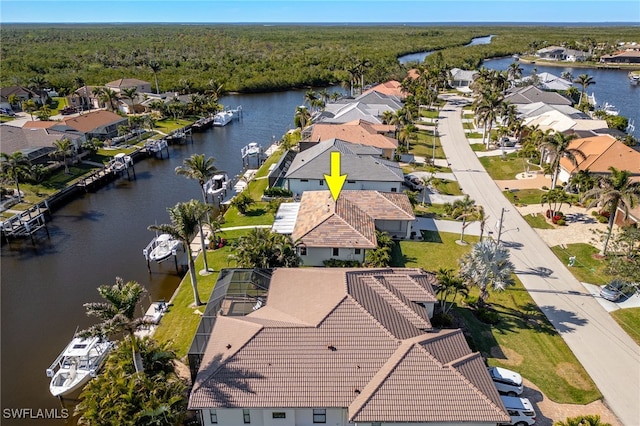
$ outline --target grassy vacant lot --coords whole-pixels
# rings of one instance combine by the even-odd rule
[[[525,168],[525,159],[518,157],[516,153],[511,153],[506,155],[504,159],[500,156],[490,157],[483,157],[479,159],[482,164],[489,174],[494,180],[506,180],[515,179],[515,176],[519,173],[524,172]]]
[[[514,204],[541,204],[541,197],[546,192],[538,189],[518,189],[516,190],[503,191],[503,193],[510,202]]]
[[[568,264],[569,256],[576,256],[575,266],[568,268],[579,281],[593,284],[602,285],[606,284],[615,277],[608,275],[605,271],[605,262],[601,260],[593,257],[599,253],[599,249],[588,244],[580,243],[575,244],[567,244],[565,249],[560,246],[551,247],[551,249],[564,264]]]
[[[640,345],[640,307],[638,308],[621,309],[611,312],[612,316],[618,323],[627,333],[631,337]]]
[[[533,228],[542,229],[554,229],[555,227],[550,223],[546,219],[542,214],[533,215],[529,214],[523,217],[528,224]]]
[[[548,398],[559,403],[585,404],[601,398],[601,394],[586,372],[565,343],[533,301],[528,293],[518,280],[517,285],[499,293],[492,292],[488,301],[501,318],[497,325],[488,325],[478,320],[470,308],[459,307],[454,311],[463,319],[465,332],[473,350],[478,350],[486,357],[490,365],[503,367],[517,371],[541,389]],[[475,288],[470,297],[478,295]]]

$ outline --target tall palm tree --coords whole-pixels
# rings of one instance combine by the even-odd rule
[[[18,202],[21,202],[21,193],[19,185],[20,179],[28,177],[30,173],[30,167],[31,165],[29,159],[21,151],[17,151],[11,154],[3,153],[5,152],[0,153],[0,169],[3,175],[4,175],[9,179],[15,181],[18,197]]]
[[[515,85],[515,80],[517,80],[521,78],[522,77],[523,69],[518,61],[514,61],[514,62],[510,64],[507,70],[508,78],[510,82],[511,80],[511,85]]]
[[[608,245],[611,235],[617,210],[620,209],[624,212],[624,219],[628,218],[629,209],[634,208],[640,201],[640,182],[633,182],[630,180],[631,172],[624,170],[621,171],[613,167],[609,167],[610,175],[601,177],[598,184],[593,188],[585,193],[582,199],[588,209],[600,204],[603,209],[609,213],[608,229],[600,255],[606,255]]]
[[[159,71],[161,71],[162,68],[160,64],[156,61],[149,61],[148,65],[153,73],[154,75],[156,90],[156,94],[159,94],[159,90],[158,79],[157,75]]]
[[[65,170],[65,174],[69,174],[69,170],[67,162],[67,157],[72,157],[75,153],[75,149],[73,144],[70,140],[66,139],[60,139],[53,142],[55,150],[49,154],[53,157],[62,157]]]
[[[499,91],[493,89],[489,89],[482,92],[479,97],[477,97],[473,104],[474,111],[480,123],[482,123],[484,128],[483,137],[483,142],[484,144],[486,139],[486,148],[488,149],[490,141],[490,136],[493,125],[493,123],[499,115],[499,111],[501,110],[504,98]]]
[[[460,276],[466,280],[471,284],[478,287],[480,291],[478,302],[481,306],[485,304],[489,294],[489,287],[496,291],[501,291],[514,284],[513,274],[514,270],[514,265],[509,259],[509,254],[508,250],[498,243],[490,239],[486,239],[475,244],[470,252],[460,259]]]
[[[214,175],[219,171],[214,165],[215,159],[212,157],[205,158],[205,154],[193,154],[193,155],[183,160],[183,165],[176,167],[175,171],[177,175],[185,176],[190,179],[197,180],[201,188],[204,203],[208,203],[208,198],[205,189],[205,183]]]
[[[571,141],[577,137],[574,135],[567,136],[562,133],[555,133],[543,141],[541,147],[551,156],[550,165],[550,169],[552,172],[551,190],[555,188],[557,183],[557,179],[560,173],[561,159],[566,157],[576,168],[579,163],[578,159],[585,160],[586,156],[583,151],[578,148],[571,148],[570,145]]]
[[[43,90],[46,85],[47,85],[47,81],[44,76],[38,74],[33,76],[29,80],[29,86],[36,90],[40,99],[40,103],[43,104],[45,103],[44,97],[45,98]]]
[[[441,297],[440,302],[443,314],[447,314],[455,304],[456,299],[460,294],[464,297],[468,296],[469,290],[467,283],[459,276],[454,274],[453,269],[447,268],[439,268],[436,274],[438,285],[436,294]],[[453,296],[452,300],[448,302],[449,296]]]
[[[135,112],[135,100],[137,97],[137,87],[128,87],[130,88],[126,88],[122,89],[120,96],[131,101],[131,106],[132,112]]]
[[[456,200],[453,205],[457,208],[458,214],[456,220],[462,219],[462,224],[460,238],[460,243],[466,244],[464,241],[464,233],[467,226],[467,219],[475,214],[476,208],[475,204],[475,200],[471,199],[466,193],[462,200]]]
[[[193,258],[190,245],[200,228],[202,208],[200,206],[201,202],[196,200],[189,200],[191,201],[178,203],[175,206],[168,209],[171,224],[151,225],[148,229],[171,235],[172,237],[181,241],[186,248],[189,269],[194,299],[194,305],[198,306],[202,305],[197,286],[197,277]]]
[[[33,113],[36,109],[37,111],[37,106],[33,100],[34,99],[29,99],[29,100],[22,102],[21,106],[22,110],[29,113],[32,121],[34,120]]]
[[[83,337],[94,336],[107,337],[124,333],[130,338],[133,359],[136,372],[144,371],[142,359],[138,352],[138,341],[135,332],[148,324],[146,320],[135,315],[137,305],[145,290],[137,281],[129,281],[125,283],[122,278],[116,277],[115,285],[103,285],[97,288],[98,292],[105,301],[84,304],[87,315],[97,317],[101,322],[82,331],[78,334]]]
[[[314,103],[318,98],[318,94],[312,89],[310,89],[305,92],[304,100],[309,104],[310,108],[314,107]]]
[[[107,109],[114,111],[116,110],[116,102],[118,98],[118,93],[110,88],[106,87],[107,88],[101,88],[99,96],[102,102],[103,102],[107,105]],[[95,88],[94,91],[95,93]]]
[[[301,129],[305,128],[311,124],[311,115],[308,109],[304,105],[296,107],[294,118],[294,124]]]
[[[596,83],[594,79],[590,76],[586,74],[580,74],[574,81],[574,83],[579,84],[582,88],[580,97],[579,101],[579,105],[582,104],[584,95],[588,87]]]

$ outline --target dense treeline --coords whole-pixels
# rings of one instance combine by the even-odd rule
[[[1,40],[0,85],[26,84],[36,75],[44,77],[51,87],[67,93],[74,89],[79,77],[88,84],[96,85],[124,77],[133,77],[153,82],[154,74],[149,64],[157,64],[157,74],[161,90],[202,91],[223,85],[224,91],[262,91],[335,84],[350,81],[350,71],[358,62],[369,61],[364,80],[368,83],[403,77],[406,72],[396,58],[407,53],[443,49],[447,65],[469,68],[477,67],[483,58],[527,52],[537,46],[588,39],[597,42],[613,43],[637,37],[637,27],[564,27],[404,26],[206,25],[115,24],[111,25],[3,25],[0,30]],[[496,35],[490,45],[464,47],[472,38],[490,34]]]

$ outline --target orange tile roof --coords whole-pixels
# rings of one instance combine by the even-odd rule
[[[569,148],[574,149],[578,149],[585,154],[586,159],[577,158],[578,162],[577,168],[566,158],[562,158],[560,162],[561,166],[570,173],[574,173],[580,170],[588,170],[593,173],[609,173],[609,167],[612,166],[620,170],[627,170],[636,175],[640,175],[640,153],[632,148],[627,146],[610,135],[603,135],[586,138],[576,139],[570,142]]]
[[[81,132],[86,133],[96,129],[97,128],[122,121],[127,119],[112,112],[101,110],[77,116],[78,117],[67,118],[63,120],[66,125],[75,129]]]
[[[401,83],[394,80],[389,81],[385,82],[372,87],[364,92],[365,94],[372,91],[376,91],[383,94],[396,97],[402,99],[406,97],[407,93],[402,90]]]
[[[318,142],[331,139],[338,139],[353,143],[361,144],[383,149],[395,149],[399,146],[397,140],[381,133],[389,131],[393,131],[394,127],[385,125],[375,125],[364,120],[357,120],[342,124],[317,123],[312,126],[312,132],[308,140]]]
[[[426,309],[418,303],[426,297],[436,300],[431,283],[435,283],[435,275],[417,269],[280,268],[273,273],[265,306],[244,317],[217,316],[189,401],[189,409],[226,408],[255,408],[338,407],[347,409],[349,422],[505,422],[509,419],[479,354],[471,352],[460,330],[446,330],[426,333],[431,327],[425,316]]]
[[[28,121],[21,127],[26,128],[42,128],[46,129],[54,126],[63,124],[65,124],[59,121],[43,121],[37,120],[39,121]]]

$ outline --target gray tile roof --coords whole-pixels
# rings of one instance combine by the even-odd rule
[[[509,93],[504,100],[512,104],[528,104],[538,102],[554,105],[571,105],[571,101],[563,96],[555,92],[550,92],[542,90],[534,86],[527,86],[509,90]]]
[[[218,317],[189,400],[189,408],[257,408],[336,407],[347,408],[350,422],[504,422],[509,420],[479,354],[471,353],[460,331],[423,332],[419,327],[430,327],[429,322],[416,312],[411,300],[426,297],[422,294],[434,279],[432,275],[419,269],[394,269],[284,268],[275,270],[269,289],[266,306],[243,317]]]

